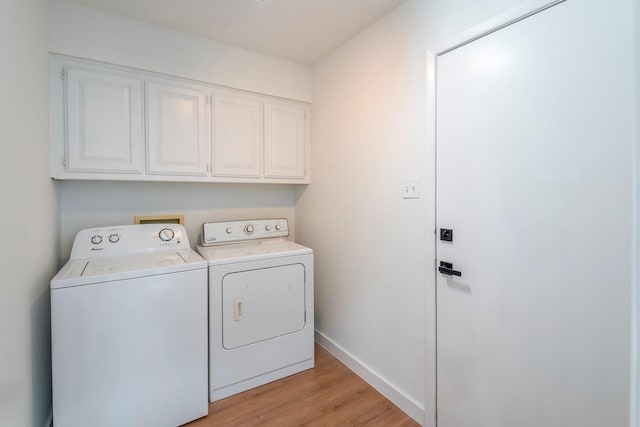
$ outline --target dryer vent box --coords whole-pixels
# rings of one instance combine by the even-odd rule
[[[161,215],[139,216],[134,216],[134,224],[147,224],[170,223],[184,225],[184,215],[180,214],[171,214],[167,215]]]

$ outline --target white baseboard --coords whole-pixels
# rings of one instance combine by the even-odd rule
[[[424,407],[403,393],[378,374],[322,333],[316,330],[315,333],[315,341],[374,388],[417,422],[423,426],[425,414]]]

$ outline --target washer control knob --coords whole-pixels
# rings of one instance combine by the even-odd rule
[[[279,231],[281,230],[281,226],[278,224],[276,224],[275,227],[276,230]]]
[[[119,241],[120,237],[118,234],[111,234],[108,239],[109,239],[109,242],[113,243],[117,243]]]
[[[233,228],[229,227],[226,229],[226,233],[229,234],[231,234],[233,230],[231,229]]]
[[[100,244],[102,241],[103,240],[101,236],[99,235],[95,235],[91,237],[91,243],[95,245]]]
[[[254,232],[254,226],[250,224],[247,224],[244,228],[245,233],[250,234]]]
[[[164,228],[160,230],[159,234],[159,238],[163,241],[168,242],[166,241],[170,241],[174,238],[174,234],[175,235],[173,230],[169,228]]]
[[[265,228],[266,231],[271,231],[272,228],[271,225],[266,225]]]

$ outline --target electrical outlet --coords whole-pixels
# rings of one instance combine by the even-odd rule
[[[405,178],[402,183],[403,195],[403,199],[416,199],[420,198],[420,178]]]

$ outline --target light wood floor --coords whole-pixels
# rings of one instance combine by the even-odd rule
[[[316,367],[312,369],[210,404],[208,416],[185,425],[189,427],[238,427],[261,426],[284,427],[315,426],[358,426],[411,427],[419,425],[325,350],[316,344]]]

